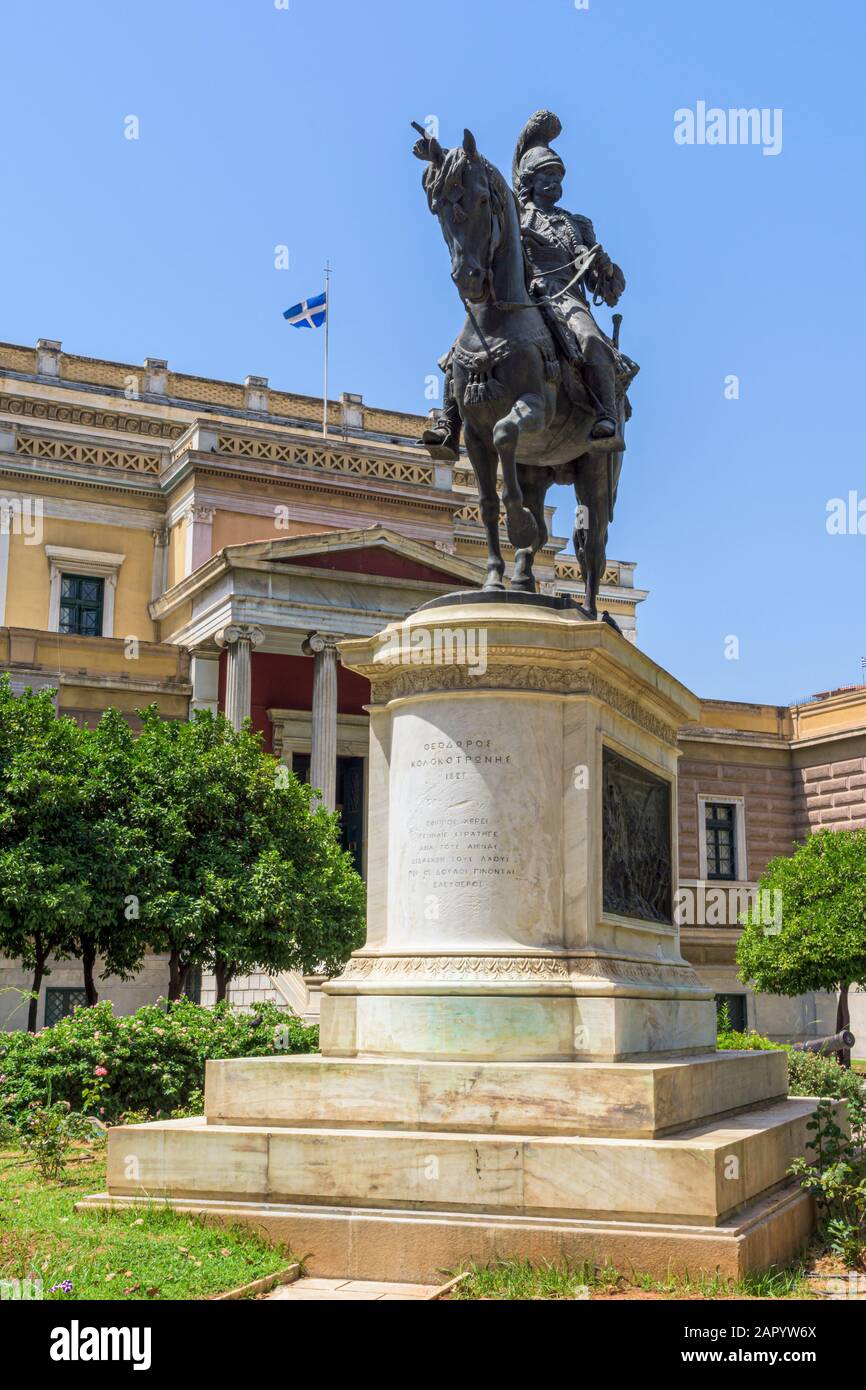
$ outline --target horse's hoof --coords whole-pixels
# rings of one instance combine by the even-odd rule
[[[497,575],[486,579],[482,587],[483,591],[501,592],[505,591],[505,584],[502,576]]]
[[[507,522],[507,528],[509,539],[516,550],[524,549],[534,551],[538,541],[538,529],[534,518],[527,508],[521,507],[506,508]]]
[[[512,579],[511,588],[514,591],[533,594],[537,592],[537,587],[534,578],[526,578],[522,579]]]

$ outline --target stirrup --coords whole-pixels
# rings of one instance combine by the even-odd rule
[[[455,462],[459,460],[459,445],[454,432],[440,427],[425,430],[421,437],[421,443],[426,447],[432,458],[437,460]]]

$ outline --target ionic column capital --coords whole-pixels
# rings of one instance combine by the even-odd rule
[[[302,643],[302,650],[305,655],[316,656],[324,652],[336,652],[339,638],[333,635],[318,632],[310,633]]]
[[[228,648],[240,643],[247,643],[253,648],[257,647],[265,641],[265,631],[258,626],[249,624],[230,624],[214,633],[214,642],[221,648]]]

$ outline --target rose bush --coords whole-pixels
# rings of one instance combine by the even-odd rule
[[[258,1004],[249,1012],[241,1012],[224,1003],[208,1009],[182,999],[167,1009],[163,1004],[148,1005],[129,1016],[115,1016],[110,1001],[76,1009],[73,1015],[34,1034],[23,1031],[0,1033],[0,1119],[20,1125],[33,1101],[43,1105],[65,1100],[75,1111],[91,1108],[94,1078],[98,1078],[103,1120],[114,1124],[129,1110],[159,1117],[185,1107],[204,1086],[205,1061],[209,1059],[317,1051],[319,1030],[271,1004]]]

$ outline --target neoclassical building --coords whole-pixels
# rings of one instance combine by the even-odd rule
[[[222,709],[237,726],[248,715],[270,749],[340,811],[344,842],[365,870],[367,683],[341,667],[336,645],[342,637],[371,635],[436,595],[481,584],[486,546],[469,462],[434,463],[417,444],[424,418],[369,406],[349,393],[329,406],[330,432],[322,435],[322,400],[273,390],[262,376],[232,384],[175,372],[160,358],[139,366],[76,356],[51,339],[34,346],[0,345],[0,669],[10,673],[14,689],[55,687],[59,712],[90,723],[113,704],[136,726],[135,709],[155,701],[165,716],[186,719],[194,708]],[[768,860],[817,824],[866,824],[866,690],[855,689],[783,709],[706,700],[700,724],[683,731],[679,807],[680,880],[695,909],[683,932],[684,952],[738,1014],[778,1035],[820,1033],[832,1022],[832,1000],[755,1000],[737,981],[733,961],[737,914],[709,924],[706,899],[750,889]],[[611,560],[599,598],[629,641],[637,641],[637,611],[647,592],[635,587],[635,563]],[[232,996],[243,1004],[265,993],[309,1016],[316,1014],[316,982],[288,976],[237,981]],[[551,536],[535,566],[544,592],[582,595],[579,573],[563,537]],[[131,1009],[165,991],[166,962],[154,957],[134,983],[102,982],[119,1009]],[[39,1020],[51,1021],[78,1002],[80,983],[75,964],[57,963],[48,979]],[[2,963],[0,984],[28,984],[13,963]]]

